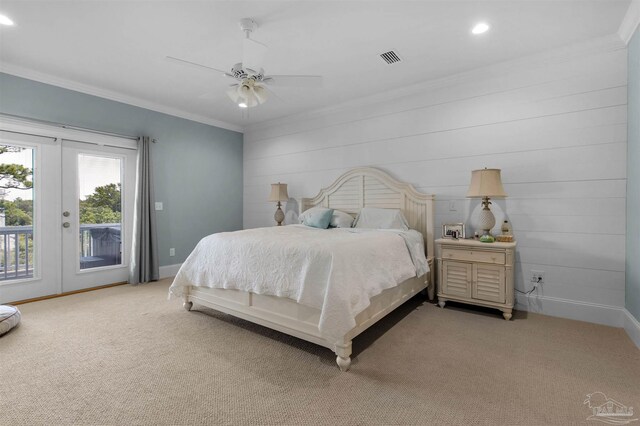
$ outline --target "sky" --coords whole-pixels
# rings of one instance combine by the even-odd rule
[[[78,172],[79,180],[78,184],[80,196],[83,200],[88,195],[93,193],[96,187],[105,185],[111,183],[117,183],[121,182],[121,161],[120,159],[83,154],[78,155]],[[26,167],[33,169],[33,150],[25,148],[21,152],[13,153],[14,152],[0,154],[0,164],[20,164]],[[9,189],[4,198],[8,200],[14,200],[19,197],[23,199],[33,199],[33,190],[23,190]]]
[[[78,159],[79,183],[79,192],[82,199],[93,193],[96,187],[103,186],[107,184],[121,182],[121,160],[116,158],[103,157],[91,155],[80,154]]]
[[[24,149],[19,152],[8,152],[0,154],[0,164],[19,164],[29,168],[33,168],[33,163],[32,159],[33,153],[33,149]],[[27,190],[7,189],[5,192],[4,199],[9,200],[15,200],[15,198],[29,199],[33,199],[32,190]]]

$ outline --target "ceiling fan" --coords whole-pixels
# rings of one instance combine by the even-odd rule
[[[227,72],[216,68],[171,56],[166,56],[167,60],[206,69],[217,72],[226,77],[236,79],[237,83],[232,84],[226,92],[227,96],[240,108],[255,107],[267,101],[269,93],[274,93],[266,86],[311,87],[322,87],[322,77],[317,75],[265,75],[262,65],[269,47],[249,37],[258,27],[257,23],[250,18],[244,18],[239,21],[240,28],[245,34],[243,41],[242,62],[237,63]]]

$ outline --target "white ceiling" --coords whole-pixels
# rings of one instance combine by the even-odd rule
[[[241,127],[250,124],[327,106],[566,45],[616,33],[629,5],[629,0],[537,1],[533,0],[481,1],[84,1],[13,1],[1,0],[0,11],[16,21],[15,27],[0,27],[0,70],[25,75],[35,72],[61,81],[66,80],[107,93],[122,95],[161,110],[179,111],[185,115],[220,121]],[[253,37],[271,47],[263,68],[267,74],[319,74],[324,76],[324,87],[320,89],[277,88],[281,100],[272,98],[264,105],[244,111],[236,107],[223,93],[232,81],[213,73],[165,61],[165,56],[172,55],[225,70],[240,61],[242,36],[237,23],[243,17],[252,17],[260,25]],[[402,63],[388,66],[377,55],[393,48],[404,58]],[[491,31],[481,36],[471,36],[470,27],[481,19],[491,24]]]

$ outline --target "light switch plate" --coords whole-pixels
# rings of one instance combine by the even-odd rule
[[[163,209],[163,203],[161,202],[155,202],[155,210],[158,211],[162,211]]]
[[[169,252],[169,256],[175,256],[175,248],[170,248]]]

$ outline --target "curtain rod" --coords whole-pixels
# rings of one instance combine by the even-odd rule
[[[65,124],[61,123],[38,119],[17,115],[5,113],[0,113],[0,116],[25,120],[54,126],[63,128],[88,132],[102,135],[111,136],[127,139],[134,140],[138,140],[141,138],[137,136],[124,135],[116,133],[102,131],[98,130],[75,126]],[[157,139],[152,139],[152,142],[155,143]]]

